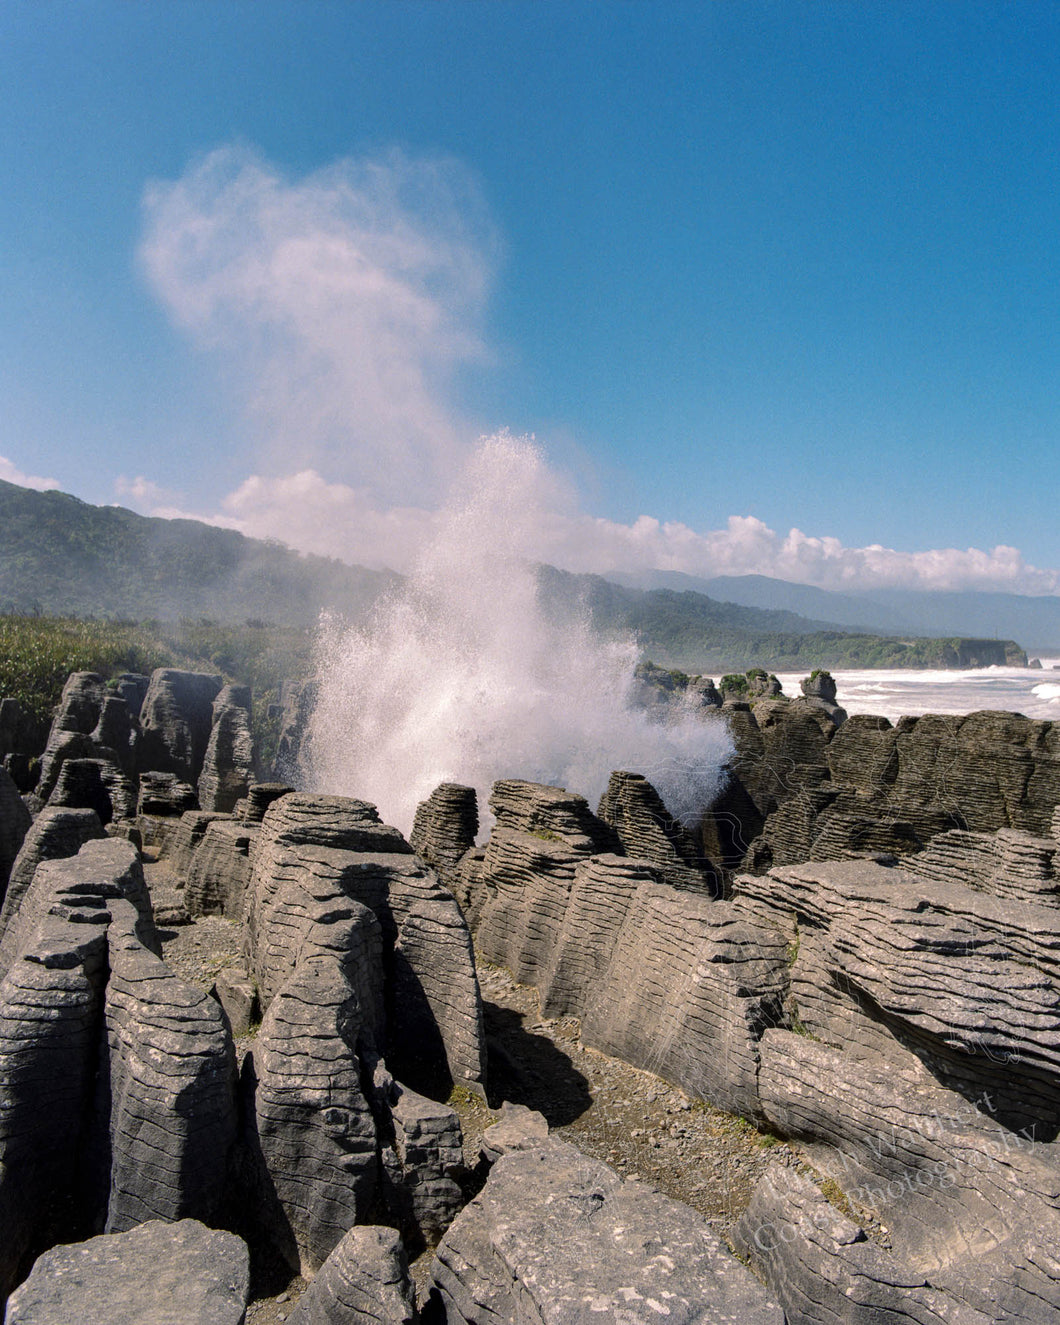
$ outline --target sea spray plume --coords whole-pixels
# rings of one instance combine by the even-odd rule
[[[446,779],[476,786],[482,802],[495,778],[512,775],[567,786],[595,802],[616,767],[645,773],[656,783],[671,812],[688,822],[715,798],[732,745],[725,725],[684,714],[665,726],[629,704],[636,648],[632,638],[606,642],[592,631],[587,612],[560,619],[541,606],[532,557],[563,499],[562,487],[534,442],[502,433],[479,442],[438,520],[436,530],[405,584],[381,601],[368,627],[351,627],[333,618],[321,624],[318,664],[319,696],[309,727],[304,774],[311,787],[372,800],[386,819],[408,832],[416,804]]]

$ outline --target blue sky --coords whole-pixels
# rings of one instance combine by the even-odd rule
[[[755,570],[842,588],[888,583],[1058,590],[1060,524],[1055,515],[1060,427],[1060,10],[1048,4],[528,3],[84,2],[0,6],[0,451],[12,474],[52,480],[87,500],[216,517],[319,551],[400,563],[474,437],[503,428],[535,434],[557,478],[543,502],[541,554],[583,570],[654,565],[703,573]]]

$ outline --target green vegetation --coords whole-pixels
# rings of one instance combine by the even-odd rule
[[[662,668],[709,675],[728,673],[734,679],[749,670],[765,673],[843,668],[882,668],[923,669],[988,665],[992,662],[1026,665],[1026,655],[1015,642],[956,638],[898,638],[850,632],[830,624],[803,618],[792,612],[760,609],[725,603],[691,591],[629,589],[592,575],[575,575],[545,565],[537,571],[543,594],[553,611],[588,612],[597,628],[610,635],[634,635]]]
[[[396,576],[319,557],[299,555],[274,540],[251,540],[236,532],[192,521],[146,518],[119,507],[95,507],[60,492],[37,492],[0,481],[0,611],[17,614],[178,621],[206,617],[218,622],[271,621],[286,625],[312,626],[323,608],[359,616],[395,581]]]
[[[47,723],[71,671],[92,671],[111,679],[126,671],[146,673],[163,666],[220,673],[226,679],[252,685],[255,698],[255,739],[264,745],[263,758],[268,759],[268,743],[277,739],[267,718],[268,703],[277,701],[282,680],[305,676],[311,666],[312,636],[306,629],[265,625],[262,621],[235,626],[203,620],[168,624],[155,622],[97,621],[13,615],[0,617],[0,697],[16,698],[37,721]]]

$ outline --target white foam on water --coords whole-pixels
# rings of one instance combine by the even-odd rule
[[[1042,658],[1043,670],[1004,667],[964,670],[885,670],[879,669],[839,670],[832,672],[837,684],[837,701],[850,714],[875,714],[895,720],[903,716],[916,716],[926,713],[961,715],[980,710],[1013,711],[1038,719],[1056,719],[1060,705],[1060,682],[1046,682],[1043,677],[1057,660]],[[794,697],[800,694],[801,673],[779,675],[785,694]]]
[[[556,507],[556,483],[540,451],[531,441],[502,434],[481,441],[439,519],[433,539],[403,586],[382,602],[367,629],[332,620],[322,624],[318,653],[319,698],[309,726],[304,772],[311,789],[364,798],[376,804],[385,819],[408,833],[417,804],[445,779],[473,785],[483,813],[490,786],[498,777],[517,777],[564,786],[596,802],[614,768],[643,773],[654,783],[674,816],[691,823],[719,792],[732,743],[725,722],[681,713],[664,725],[629,703],[637,651],[633,638],[606,643],[593,633],[585,613],[559,618],[541,609],[533,563],[540,533]]]

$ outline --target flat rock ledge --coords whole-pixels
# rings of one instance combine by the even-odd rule
[[[783,1325],[784,1314],[773,1295],[725,1248],[699,1214],[642,1183],[622,1180],[612,1169],[559,1140],[551,1139],[535,1147],[511,1151],[496,1162],[482,1191],[456,1219],[438,1247],[432,1269],[433,1289],[423,1319],[453,1325],[537,1320],[575,1325],[648,1325],[690,1325],[707,1320],[755,1325]]]
[[[108,1325],[242,1325],[249,1291],[249,1258],[246,1244],[234,1234],[213,1230],[192,1219],[173,1223],[150,1221],[124,1233],[98,1236],[83,1242],[54,1247],[38,1258],[28,1279],[9,1297],[5,1325],[69,1325],[73,1322],[96,1322]]]

